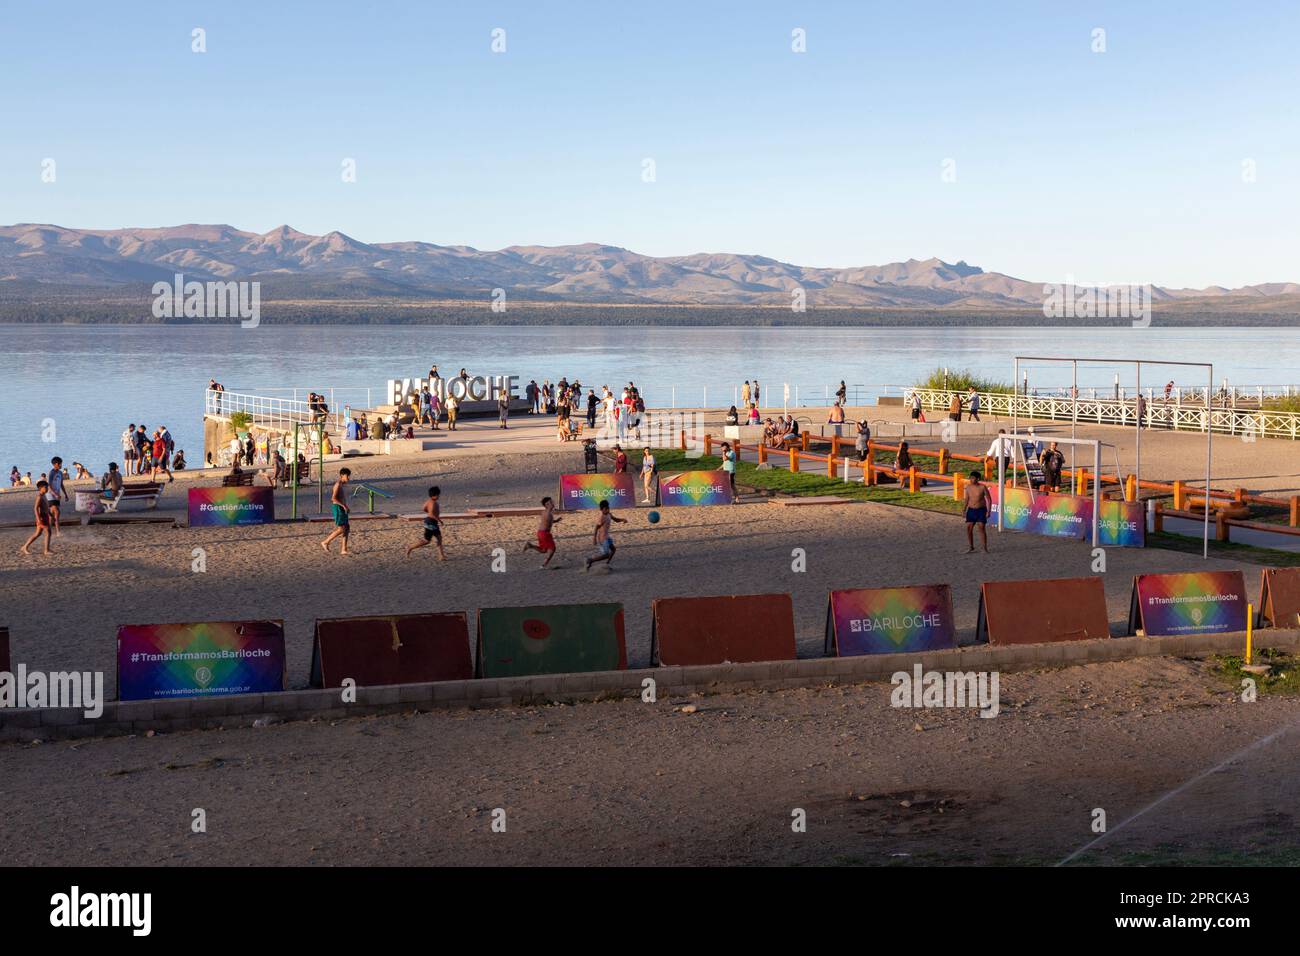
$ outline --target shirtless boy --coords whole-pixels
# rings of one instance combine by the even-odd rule
[[[612,522],[626,523],[626,519],[621,519],[612,515],[607,500],[602,500],[599,505],[600,514],[593,533],[593,542],[598,550],[597,555],[586,559],[584,571],[589,571],[593,564],[602,561],[611,562],[616,550],[610,531]]]
[[[346,495],[345,486],[350,480],[350,468],[340,468],[339,476],[332,489],[331,498],[335,528],[321,543],[321,547],[329,553],[331,542],[337,537],[342,536],[341,555],[349,555],[348,544],[350,530],[349,523],[350,514]]]
[[[439,499],[440,495],[440,486],[433,486],[428,489],[428,497],[422,509],[424,514],[423,525],[423,539],[408,546],[405,554],[408,558],[412,551],[429,545],[431,540],[436,541],[440,561],[445,561],[446,557],[442,542],[442,534]]]
[[[554,514],[554,503],[552,497],[548,496],[542,499],[541,503],[545,510],[540,520],[536,535],[538,543],[524,542],[524,552],[534,550],[547,556],[540,567],[547,568],[556,552],[556,545],[552,533],[553,524],[561,519]]]
[[[975,552],[973,536],[975,526],[978,525],[984,552],[988,553],[987,534],[986,528],[991,502],[991,495],[987,487],[982,484],[980,472],[974,470],[970,472],[968,484],[964,487],[964,496],[966,531],[968,542],[968,553]]]
[[[49,488],[47,481],[42,480],[37,483],[37,493],[34,508],[35,530],[20,549],[23,555],[30,554],[29,548],[39,537],[44,536],[44,554],[50,554],[51,528],[51,505],[47,495]]]

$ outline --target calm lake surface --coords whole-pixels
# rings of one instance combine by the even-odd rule
[[[783,382],[806,404],[823,404],[843,378],[851,401],[867,402],[944,366],[1009,382],[1015,354],[1214,362],[1215,383],[1276,386],[1300,383],[1300,329],[1245,329],[927,328],[923,329],[491,327],[427,326],[265,326],[248,330],[231,326],[0,326],[0,402],[4,425],[0,438],[0,464],[6,478],[11,465],[39,476],[54,454],[84,462],[97,476],[120,453],[119,436],[128,423],[166,424],[193,465],[201,461],[203,391],[210,377],[234,391],[337,389],[335,404],[364,405],[366,388],[381,403],[387,378],[424,375],[435,361],[441,374],[516,374],[521,381],[577,377],[585,385],[638,383],[651,405],[704,405],[729,406],[741,381],[758,377],[766,404],[780,404]],[[1145,371],[1143,386],[1205,384],[1204,370],[1170,368]],[[1028,364],[1030,387],[1069,386],[1070,368]],[[1078,374],[1081,388],[1113,389],[1115,368],[1083,363]],[[1133,387],[1133,369],[1121,369],[1121,383]],[[54,442],[43,441],[47,421],[53,421]]]

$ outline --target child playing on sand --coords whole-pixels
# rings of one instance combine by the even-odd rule
[[[44,536],[44,554],[50,554],[51,532],[51,510],[50,503],[47,497],[49,486],[46,481],[42,480],[37,483],[37,493],[34,508],[35,530],[20,549],[21,553],[25,555],[30,554],[29,548],[39,537]]]
[[[984,552],[988,554],[987,533],[986,527],[992,497],[986,485],[982,485],[980,471],[972,470],[969,476],[969,482],[964,489],[965,518],[968,543],[968,553],[975,553],[973,537],[975,525],[979,527]]]
[[[593,543],[597,548],[597,554],[586,559],[584,571],[589,571],[593,564],[600,561],[611,562],[616,550],[610,531],[612,522],[626,523],[626,519],[621,519],[613,516],[607,500],[602,500],[599,505],[600,514],[593,533]]]
[[[331,542],[337,537],[342,536],[342,543],[340,554],[349,555],[348,546],[350,528],[349,523],[350,516],[345,487],[350,481],[350,468],[340,468],[339,476],[332,489],[331,498],[335,528],[331,532],[321,543],[322,549],[329,553]]]
[[[70,499],[64,485],[65,478],[62,459],[57,456],[51,459],[51,469],[49,474],[48,493],[49,511],[54,534],[61,535],[60,516],[62,501]]]
[[[431,540],[435,541],[439,556],[439,560],[446,561],[446,556],[443,548],[439,500],[440,494],[440,486],[433,486],[428,489],[428,497],[422,509],[425,516],[423,520],[423,538],[407,547],[406,552],[407,557],[416,549],[428,546]]]
[[[524,552],[535,550],[547,556],[540,567],[547,568],[557,549],[552,532],[553,524],[561,520],[554,512],[554,503],[552,497],[548,496],[541,500],[544,512],[540,519],[536,534],[537,543],[525,542],[524,547]]]

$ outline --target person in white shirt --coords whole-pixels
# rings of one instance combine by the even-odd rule
[[[1006,435],[1005,429],[999,429],[998,436],[994,439],[986,453],[986,458],[1001,459],[1003,472],[1009,472],[1011,467],[1011,459],[1013,452],[1013,443],[1011,438]]]

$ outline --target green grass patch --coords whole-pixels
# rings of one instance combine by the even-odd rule
[[[1263,565],[1281,567],[1300,566],[1300,553],[1264,548],[1232,542],[1220,542],[1211,538],[1208,544],[1210,555],[1230,560],[1236,560]],[[1202,554],[1202,538],[1168,532],[1147,533],[1146,540],[1148,547],[1157,547],[1184,553]]]
[[[1011,385],[1005,382],[981,378],[970,371],[964,369],[958,370],[950,369],[945,373],[944,368],[936,368],[930,372],[926,378],[915,383],[917,387],[935,390],[948,389],[964,393],[971,387],[982,393],[1009,393],[1013,391]]]
[[[1240,690],[1242,678],[1250,677],[1255,680],[1258,691],[1262,694],[1300,695],[1300,660],[1285,652],[1272,648],[1259,648],[1254,655],[1254,664],[1267,665],[1270,669],[1267,674],[1253,674],[1243,670],[1244,658],[1240,656],[1226,655],[1217,655],[1213,658],[1216,673],[1235,688]]]
[[[740,486],[794,496],[834,495],[848,499],[895,505],[929,511],[959,515],[963,513],[962,503],[952,500],[950,496],[925,493],[912,494],[897,484],[869,487],[857,482],[846,482],[810,472],[793,473],[773,462],[770,469],[759,470],[754,463],[740,461],[738,465],[736,480]],[[654,453],[660,473],[691,470],[713,470],[721,468],[721,458],[717,456],[688,457],[686,453],[677,449],[655,449]],[[628,456],[640,464],[640,452]]]

